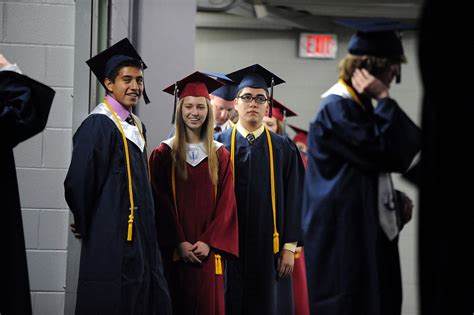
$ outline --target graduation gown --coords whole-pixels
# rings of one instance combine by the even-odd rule
[[[83,236],[77,295],[76,314],[171,314],[171,305],[168,290],[163,274],[161,255],[156,240],[156,229],[154,223],[154,207],[148,176],[146,149],[138,147],[133,137],[127,136],[135,207],[132,240],[127,242],[128,221],[130,202],[123,140],[119,129],[110,117],[104,104],[100,104],[83,122],[74,136],[72,161],[64,183],[66,200],[74,216],[74,220],[78,231]],[[128,125],[122,120],[122,126],[128,128],[137,127]],[[145,136],[146,132],[144,125],[141,126]],[[140,125],[138,118],[134,116]]]
[[[335,314],[386,315],[399,315],[401,311],[402,292],[398,248],[398,238],[390,242],[379,226],[377,202],[379,172],[404,172],[420,148],[420,131],[392,98],[381,99],[374,110],[369,99],[361,97],[364,109],[350,98],[332,94],[323,99],[320,111],[310,125],[308,157],[304,196],[304,228],[305,254],[311,314],[324,315]]]
[[[183,180],[176,172],[176,200],[177,210],[174,206],[171,175],[172,165],[172,151],[168,144],[162,143],[153,152],[150,158],[150,164],[153,192],[155,200],[156,218],[159,239],[165,262],[165,273],[170,289],[173,305],[173,314],[191,314],[214,315],[224,314],[224,276],[216,274],[215,254],[220,254],[223,260],[225,257],[234,258],[238,257],[238,233],[237,212],[232,180],[233,178],[229,152],[221,145],[217,152],[219,163],[217,194],[215,199],[215,190],[209,175],[208,160],[206,156],[199,164],[193,166],[187,163],[187,181]],[[208,257],[202,261],[203,265],[181,262],[175,252],[179,243],[186,241],[192,244],[200,240],[210,246],[211,250]]]
[[[284,315],[293,314],[294,310],[292,285],[291,276],[284,279],[278,279],[277,264],[278,254],[273,254],[273,216],[271,200],[270,177],[270,167],[267,138],[265,132],[257,138],[252,145],[238,132],[236,132],[235,163],[235,192],[236,196],[239,222],[239,260],[228,262],[227,276],[226,309],[227,314],[280,314]],[[298,155],[298,149],[289,139],[270,132],[273,148],[276,194],[276,219],[281,251],[284,243],[297,242],[302,240],[301,219],[301,193],[303,182],[304,167]],[[232,128],[216,135],[216,140],[222,142],[230,151]]]
[[[13,150],[16,145],[42,131],[45,127],[55,92],[50,88],[23,75],[10,71],[0,71],[0,177],[2,181],[2,188],[0,192],[2,224],[0,231],[0,248],[1,252],[0,267],[0,314],[31,314],[31,303],[21,211]]]

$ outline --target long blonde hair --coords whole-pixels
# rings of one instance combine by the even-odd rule
[[[182,179],[187,180],[186,155],[186,126],[183,119],[182,114],[183,98],[178,102],[176,111],[175,136],[172,146],[172,157],[175,163],[178,174]],[[209,100],[205,97],[208,111],[206,119],[201,127],[200,137],[204,144],[208,158],[209,173],[211,180],[214,185],[217,185],[218,179],[218,159],[215,145],[214,144],[214,121],[212,109]]]

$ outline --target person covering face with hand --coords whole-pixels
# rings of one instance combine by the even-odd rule
[[[344,314],[400,315],[402,298],[398,240],[399,232],[410,216],[402,213],[412,208],[411,201],[402,193],[394,190],[390,172],[405,172],[420,149],[420,130],[390,95],[389,90],[393,79],[400,81],[400,65],[405,59],[398,31],[406,27],[402,24],[385,20],[357,21],[340,21],[340,23],[357,29],[348,46],[349,54],[339,64],[339,81],[324,93],[320,111],[311,122],[308,137],[308,157],[304,195],[304,235],[308,288],[311,314],[326,315],[339,313]]]

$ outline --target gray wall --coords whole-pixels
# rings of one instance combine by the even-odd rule
[[[335,33],[338,37],[338,58],[334,60],[301,59],[297,58],[299,33],[291,31],[224,30],[204,28],[198,28],[196,35],[196,49],[195,54],[197,70],[222,72],[226,73],[258,62],[288,82],[274,88],[275,98],[296,111],[300,116],[293,118],[289,118],[288,122],[307,129],[309,122],[319,109],[320,95],[337,80],[337,63],[345,54],[350,33],[345,29],[335,27]],[[399,103],[404,110],[419,124],[419,119],[421,88],[418,74],[415,33],[405,33],[404,38],[404,45],[409,63],[402,66],[402,81],[400,85],[392,84],[391,94]],[[416,242],[416,236],[415,232],[416,218],[403,229],[400,241],[400,248],[404,294],[403,315],[412,315],[417,314],[417,280],[415,272],[416,264],[415,246]],[[416,206],[417,191],[407,183],[395,177],[395,186],[406,192],[414,201]]]
[[[64,290],[66,274],[66,262],[68,209],[63,197],[63,189],[62,185],[70,159],[72,112],[73,57],[74,31],[74,0],[27,1],[0,1],[0,52],[6,56],[9,61],[17,63],[24,74],[49,85],[55,89],[56,95],[46,128],[42,133],[17,146],[15,152],[25,234],[33,310],[35,314],[62,314],[64,306]]]
[[[171,121],[173,106],[173,96],[161,92],[164,88],[194,71],[194,53],[196,6],[195,0],[142,0],[139,7],[139,28],[137,34],[138,48],[149,69],[145,71],[145,84],[148,95],[151,100],[151,104],[145,106],[143,102],[139,105],[137,112],[147,128],[148,146],[149,153],[162,141],[166,138],[172,126]]]

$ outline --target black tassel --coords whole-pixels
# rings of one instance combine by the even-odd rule
[[[269,113],[268,117],[272,118],[273,101],[273,89],[274,83],[274,79],[273,76],[271,80],[270,93],[270,104]]]
[[[172,115],[172,119],[171,124],[173,124],[175,123],[176,113],[177,100],[179,91],[178,86],[178,82],[175,83],[174,94],[174,106]]]

